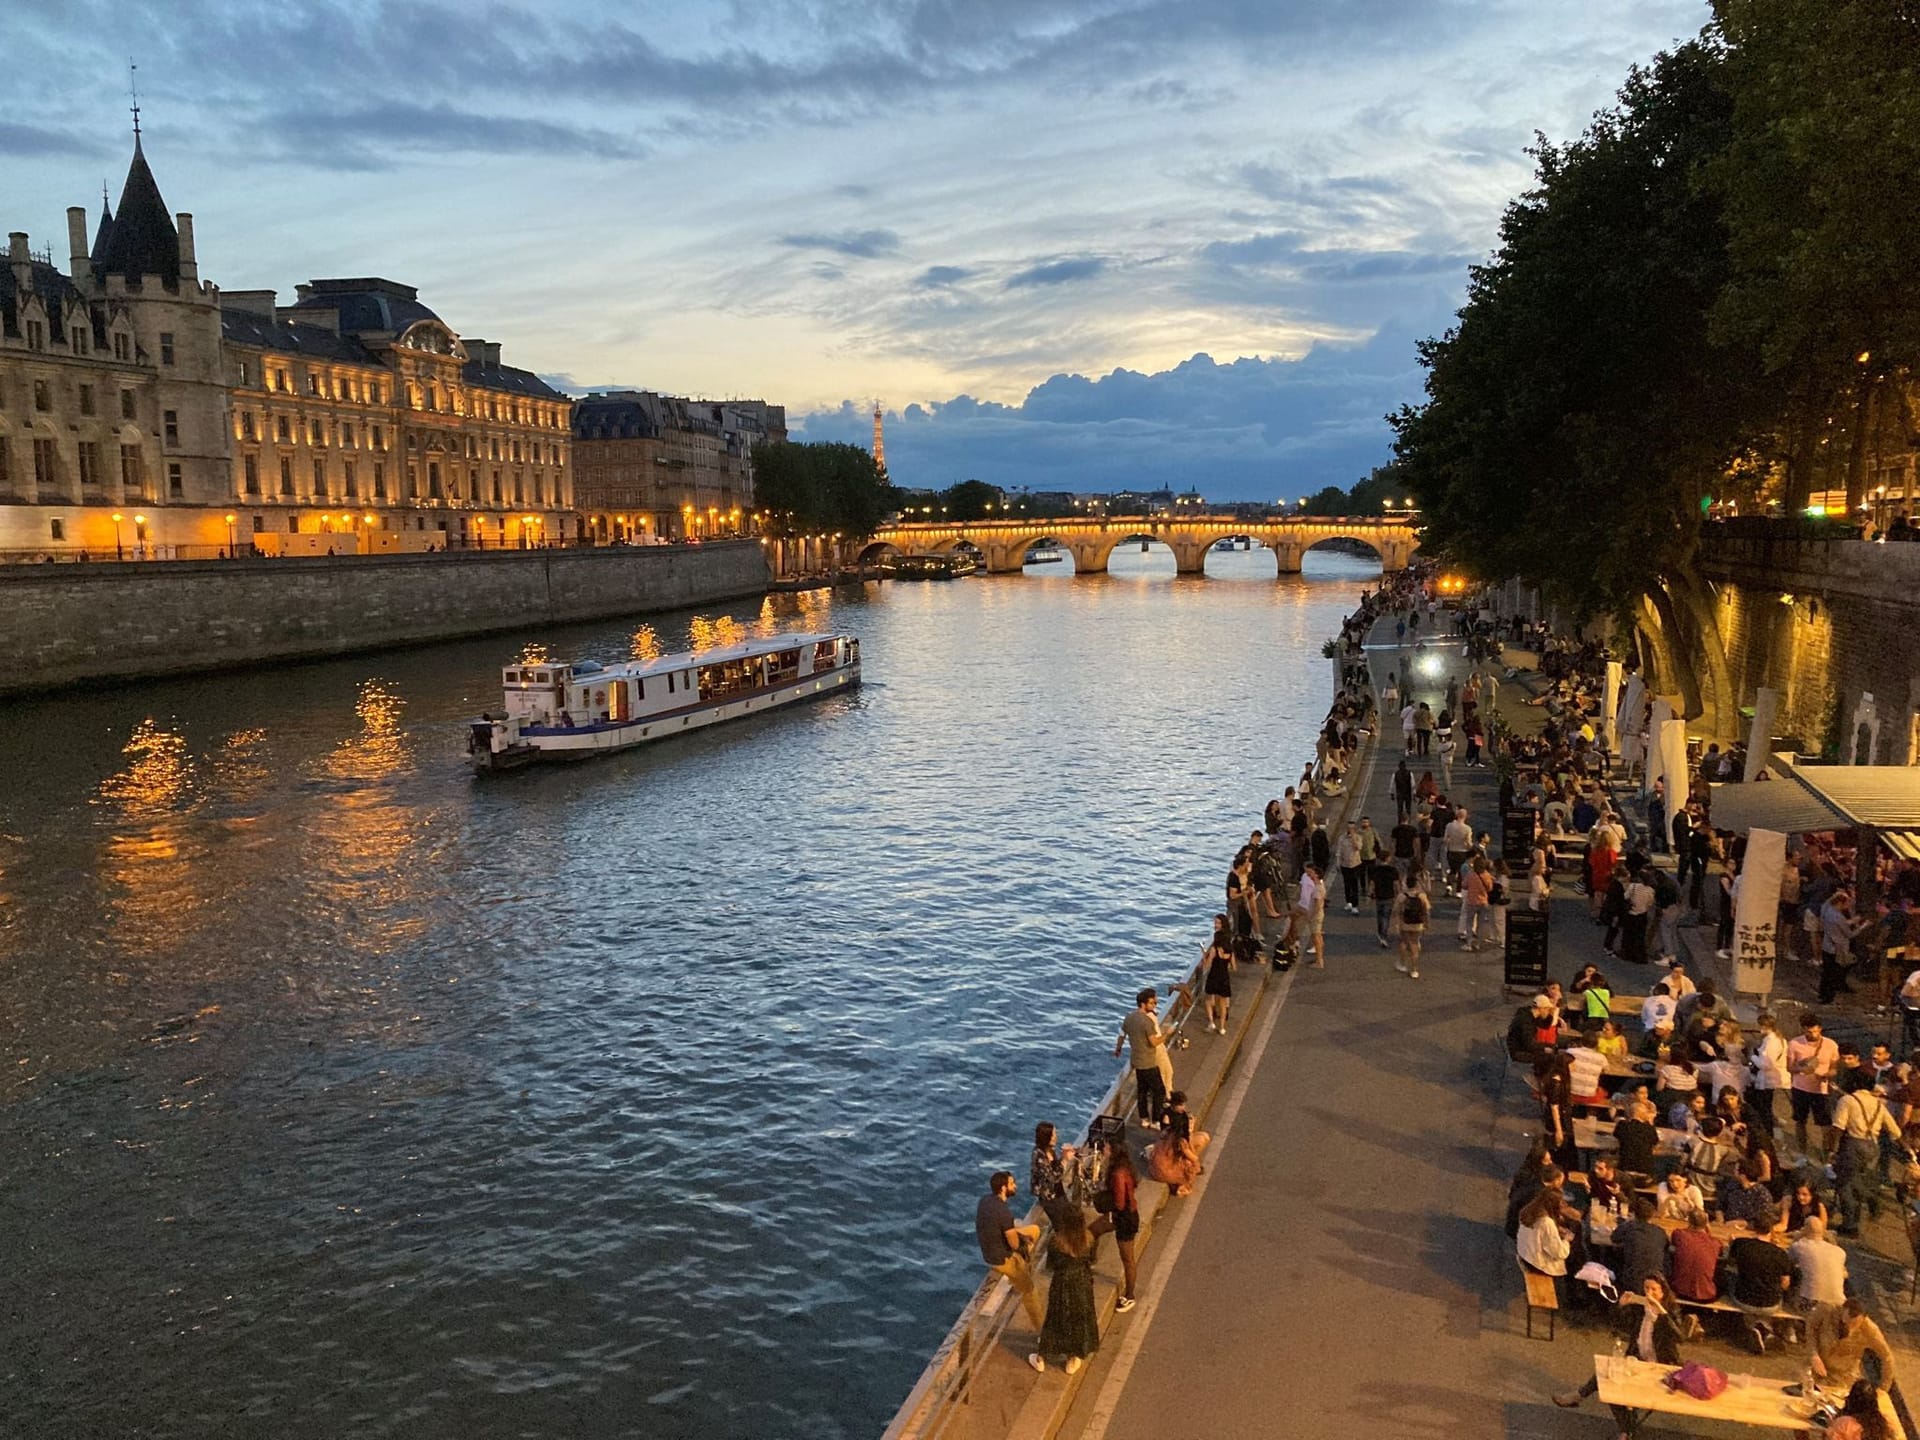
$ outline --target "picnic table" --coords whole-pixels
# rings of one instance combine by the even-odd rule
[[[1676,1367],[1609,1355],[1594,1357],[1599,1399],[1604,1403],[1623,1407],[1629,1414],[1627,1433],[1635,1436],[1648,1414],[1655,1412],[1718,1420],[1726,1423],[1803,1432],[1814,1430],[1812,1402],[1786,1393],[1793,1382],[1767,1377],[1730,1373],[1728,1388],[1712,1400],[1699,1400],[1680,1390],[1669,1389],[1663,1381]],[[1897,1429],[1898,1422],[1885,1391],[1879,1393],[1882,1412]]]
[[[1743,1222],[1729,1222],[1722,1220],[1712,1220],[1708,1226],[1708,1231],[1713,1237],[1727,1245],[1738,1239],[1754,1237],[1754,1232]],[[1611,1243],[1612,1229],[1611,1217],[1607,1212],[1591,1206],[1588,1216],[1590,1242],[1596,1245],[1607,1245]],[[1683,1220],[1657,1216],[1650,1222],[1670,1235],[1687,1228],[1687,1223]],[[1782,1247],[1788,1243],[1788,1236],[1781,1231],[1763,1237]]]
[[[1618,1145],[1609,1123],[1584,1116],[1575,1116],[1572,1122],[1574,1143],[1588,1166],[1596,1153],[1605,1153],[1617,1150]],[[1658,1143],[1656,1153],[1682,1155],[1687,1154],[1687,1136],[1686,1131],[1657,1127]]]

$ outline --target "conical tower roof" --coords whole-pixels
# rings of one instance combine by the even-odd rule
[[[113,226],[113,214],[108,202],[103,183],[103,203],[102,214],[90,254],[91,259],[96,269],[102,264]]]
[[[176,230],[136,135],[135,149],[116,215],[107,229],[104,251],[96,263],[100,275],[119,275],[134,281],[157,274],[165,284],[178,285],[180,268],[179,242]]]

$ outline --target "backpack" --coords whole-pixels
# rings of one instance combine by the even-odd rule
[[[1401,919],[1403,924],[1412,925],[1424,924],[1426,919],[1426,905],[1424,899],[1417,895],[1409,895],[1403,902]]]

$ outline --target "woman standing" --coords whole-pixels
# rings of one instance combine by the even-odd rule
[[[1555,1050],[1544,1055],[1536,1062],[1535,1071],[1540,1098],[1543,1134],[1555,1164],[1563,1171],[1578,1169],[1578,1152],[1574,1143],[1572,1108],[1573,1094],[1572,1077],[1573,1057],[1566,1050]]]
[[[1751,1120],[1770,1137],[1775,1133],[1775,1094],[1788,1088],[1791,1079],[1787,1063],[1787,1045],[1778,1028],[1773,1012],[1762,1010],[1757,1017],[1760,1036],[1751,1047],[1749,1062],[1751,1074],[1747,1107]]]
[[[1099,1334],[1095,1315],[1092,1264],[1095,1240],[1078,1205],[1066,1207],[1055,1223],[1048,1249],[1050,1281],[1045,1318],[1040,1332],[1037,1351],[1026,1357],[1034,1370],[1045,1372],[1047,1355],[1064,1359],[1068,1375],[1078,1371],[1085,1357],[1098,1350]]]
[[[1206,1029],[1208,1033],[1226,1034],[1232,990],[1232,976],[1235,966],[1232,939],[1226,915],[1215,915],[1213,938],[1203,955],[1205,1004],[1207,1019]]]
[[[1071,1164],[1075,1153],[1074,1147],[1056,1150],[1056,1127],[1050,1122],[1040,1122],[1035,1129],[1030,1171],[1030,1191],[1050,1217],[1056,1221],[1062,1210],[1072,1203],[1067,1196],[1064,1176],[1065,1166]]]
[[[1092,1223],[1089,1232],[1095,1236],[1113,1233],[1123,1268],[1123,1289],[1116,1306],[1116,1313],[1125,1313],[1135,1306],[1136,1261],[1135,1242],[1140,1228],[1140,1219],[1137,1203],[1137,1175],[1131,1153],[1123,1141],[1108,1151],[1106,1179],[1106,1198],[1112,1207]]]

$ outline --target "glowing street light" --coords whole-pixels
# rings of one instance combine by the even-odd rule
[[[237,558],[236,537],[235,527],[237,518],[235,514],[229,513],[224,516],[228,535],[228,559]]]
[[[123,514],[117,511],[112,514],[112,520],[115,525],[116,535],[116,560],[122,560],[124,556],[121,525],[123,520]]]

